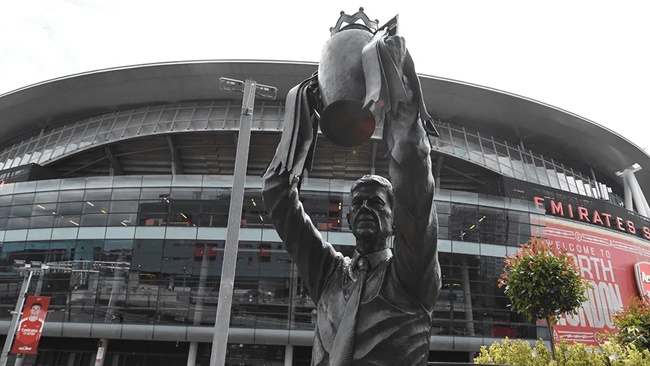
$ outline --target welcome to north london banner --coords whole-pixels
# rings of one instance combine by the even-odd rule
[[[564,314],[554,328],[554,338],[557,343],[562,338],[571,343],[575,342],[596,345],[600,335],[617,331],[613,323],[613,314],[627,305],[631,297],[640,295],[635,274],[635,267],[637,263],[650,261],[650,244],[643,240],[629,235],[620,234],[588,225],[545,217],[544,239],[558,251],[565,251],[574,258],[582,278],[590,283],[592,288],[587,291],[588,299],[579,310],[577,315]]]

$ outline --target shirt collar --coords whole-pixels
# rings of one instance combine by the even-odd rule
[[[390,248],[385,248],[385,249],[378,251],[365,255],[368,260],[371,269],[374,268],[383,262],[387,260],[392,257],[392,252]],[[355,250],[352,259],[352,268],[356,268],[355,267],[358,261],[362,256],[359,252]]]

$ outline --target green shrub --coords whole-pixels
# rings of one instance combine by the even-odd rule
[[[608,335],[611,340],[625,346],[632,346],[639,350],[650,349],[650,303],[648,298],[632,297],[626,307],[616,313],[613,319],[616,327],[618,331]]]
[[[604,356],[595,351],[592,347],[588,347],[583,344],[577,343],[570,345],[565,341],[563,339],[562,342],[556,345],[557,351],[556,365],[561,366],[607,366]]]
[[[475,363],[490,364],[515,365],[548,366],[553,364],[551,353],[549,352],[541,341],[537,341],[534,347],[531,347],[530,343],[522,340],[511,340],[506,338],[500,342],[493,343],[489,348],[482,346],[479,354],[474,361]]]
[[[614,342],[606,342],[597,347],[591,347],[577,343],[570,345],[564,340],[556,345],[557,357],[554,361],[542,341],[537,341],[533,348],[528,342],[521,340],[511,340],[506,337],[503,341],[494,343],[490,347],[482,346],[479,355],[475,358],[474,363],[511,365],[516,366],[650,366],[650,351],[646,349],[640,350],[632,346],[624,346]]]

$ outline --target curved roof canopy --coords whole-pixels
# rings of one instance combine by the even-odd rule
[[[223,77],[244,80],[251,77],[259,83],[276,86],[280,99],[295,85],[317,70],[317,63],[274,61],[249,61],[215,60],[172,62],[124,67],[73,75],[25,87],[0,96],[0,146],[19,140],[49,126],[94,115],[136,106],[187,101],[226,99],[237,100],[241,97],[233,93],[219,90],[218,78]],[[490,131],[494,134],[519,140],[527,147],[540,146],[591,166],[611,179],[616,179],[615,173],[636,163],[640,164],[644,169],[636,173],[641,187],[647,187],[645,194],[650,196],[650,156],[637,146],[617,133],[579,116],[527,98],[484,87],[432,76],[421,76],[422,87],[430,114],[445,121]]]

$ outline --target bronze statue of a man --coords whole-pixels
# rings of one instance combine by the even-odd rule
[[[385,124],[384,140],[389,148],[389,180],[375,175],[366,175],[353,184],[350,191],[351,203],[348,221],[357,243],[353,258],[345,257],[324,240],[305,212],[299,198],[298,178],[314,143],[314,126],[311,118],[295,118],[297,132],[285,132],[290,125],[285,118],[285,131],[273,161],[264,176],[263,199],[276,229],[317,306],[317,316],[312,361],[313,366],[366,365],[426,365],[429,349],[432,311],[439,292],[441,282],[437,251],[437,219],[434,202],[434,181],[431,170],[430,145],[425,127],[418,117],[422,115],[419,94],[419,82],[409,77],[414,70],[403,71],[407,54],[404,47],[390,47],[402,38],[385,40],[396,61],[396,70],[400,71],[400,89],[406,96],[391,109],[382,111]],[[287,167],[287,154],[291,155],[292,165],[300,171]],[[394,236],[394,249],[389,248],[390,236]]]

